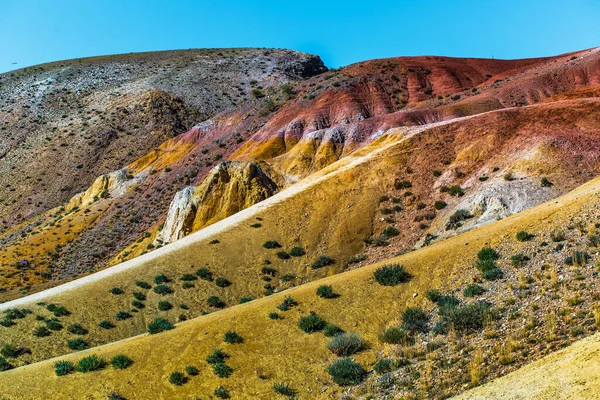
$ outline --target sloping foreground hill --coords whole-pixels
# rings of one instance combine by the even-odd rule
[[[551,355],[547,356],[508,375],[460,395],[457,399],[523,399],[600,399],[600,370],[598,366],[600,362],[600,334],[595,334]]]
[[[506,373],[595,331],[600,319],[593,313],[598,285],[595,264],[599,258],[589,249],[600,243],[596,234],[600,213],[600,180],[596,179],[562,197],[478,229],[380,263],[328,277],[182,323],[169,330],[153,335],[144,335],[0,373],[0,390],[7,398],[104,398],[111,393],[118,393],[125,398],[179,398],[224,396],[225,390],[231,398],[274,398],[273,386],[283,382],[300,398],[330,398],[340,396],[343,390],[326,370],[339,357],[326,347],[332,339],[324,335],[318,322],[313,325],[313,333],[302,332],[299,321],[312,313],[348,332],[359,334],[367,344],[361,348],[334,349],[338,354],[349,353],[370,375],[365,377],[359,370],[345,395],[353,398],[444,398]],[[57,361],[78,362],[85,357],[95,355],[107,361],[120,354],[128,356],[134,363],[123,370],[109,366],[93,372],[73,372],[60,377],[55,375],[54,366]],[[382,265],[401,264],[412,277],[393,286],[383,285],[373,275]],[[170,262],[176,265],[178,258],[197,250],[187,238],[163,250],[172,252]],[[87,286],[89,299],[87,306],[108,296],[104,287]],[[216,368],[205,360],[214,349],[222,349],[228,356]],[[385,329],[401,325],[407,336],[403,342],[389,332],[381,337]],[[322,285],[330,285],[337,296],[323,299],[315,293]],[[244,339],[239,343],[225,343],[224,337],[235,338],[229,331],[235,331]],[[245,246],[250,236],[242,234],[236,241],[222,244]],[[69,308],[77,306],[66,292],[61,298]],[[13,319],[17,326],[32,320],[33,315]],[[197,374],[185,372],[189,365],[199,369]],[[83,314],[80,323],[97,316]],[[182,372],[185,379],[177,380],[176,370]],[[124,284],[126,295],[133,289]],[[34,315],[43,313],[33,306]],[[276,319],[270,315],[275,312],[281,317]],[[52,343],[54,333],[46,338]],[[139,268],[128,273],[141,273]],[[438,289],[439,295],[428,291]]]

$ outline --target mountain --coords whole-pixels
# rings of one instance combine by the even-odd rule
[[[114,150],[135,152],[128,158],[107,157],[101,144],[81,159],[94,165],[68,174],[71,146],[49,151],[46,143],[9,148],[0,167],[21,171],[10,160],[25,153],[23,169],[30,171],[44,163],[46,175],[63,173],[71,188],[62,192],[48,176],[35,185],[21,179],[19,189],[4,185],[6,230],[0,235],[3,299],[2,342],[19,350],[4,350],[4,368],[20,367],[0,374],[0,391],[18,399],[26,381],[33,397],[50,392],[58,399],[84,394],[101,399],[114,392],[126,398],[217,396],[222,385],[232,398],[273,398],[273,392],[301,398],[447,398],[517,369],[595,332],[597,220],[600,143],[600,48],[546,58],[519,60],[459,59],[429,56],[368,61],[329,71],[315,55],[268,49],[204,50],[117,56],[45,65],[45,73],[63,78],[76,99],[103,102],[114,92],[153,95],[178,106],[182,130],[169,118],[160,120],[170,134],[150,144],[153,130],[146,125],[130,135],[118,133]],[[134,361],[130,368],[55,376],[56,361],[76,361],[94,353],[106,360],[123,353]],[[62,73],[69,67],[87,77],[110,65],[112,87],[103,89]],[[134,104],[125,115],[93,122],[97,128],[145,119],[154,112]],[[53,193],[43,205],[18,218],[15,212],[28,195],[43,188]],[[327,369],[344,355],[354,357],[356,375],[345,382]],[[0,78],[0,91],[29,86],[28,70]],[[49,133],[6,123],[10,135],[38,138]],[[145,335],[159,317],[176,326],[158,334]],[[186,373],[183,385],[174,384],[170,374],[194,365],[199,375]],[[204,359],[218,347],[230,356],[214,367]],[[234,84],[245,90],[236,104],[220,92]],[[352,335],[331,338],[320,333],[327,322]],[[45,110],[51,128],[63,119]],[[125,64],[134,72],[120,80]],[[115,114],[123,106],[105,106]]]

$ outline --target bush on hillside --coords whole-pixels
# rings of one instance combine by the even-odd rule
[[[316,292],[317,296],[328,299],[334,298],[338,296],[333,290],[332,286],[330,285],[320,285]]]
[[[143,289],[150,289],[152,286],[148,283],[147,282],[138,280],[138,281],[135,282],[136,286],[137,286]]]
[[[294,246],[289,252],[290,255],[294,257],[298,257],[302,256],[306,254],[305,250],[301,247],[297,246]]]
[[[213,280],[213,276],[211,272],[206,268],[199,268],[195,273],[200,279],[208,281],[212,281]]]
[[[158,285],[160,284],[167,283],[170,281],[168,277],[164,274],[159,274],[154,277],[154,283]]]
[[[388,373],[392,371],[392,360],[390,359],[381,359],[377,361],[377,362],[373,367],[373,369],[376,373],[381,374]]]
[[[128,356],[121,354],[116,356],[111,359],[110,364],[114,367],[112,368],[121,369],[125,369],[132,365],[133,364],[133,360],[131,360]]]
[[[340,326],[333,324],[329,323],[327,324],[326,324],[323,330],[324,335],[328,337],[332,337],[344,332],[343,329],[339,327]]]
[[[177,386],[181,386],[186,383],[188,379],[183,373],[179,371],[174,371],[169,377],[169,382],[174,385]]]
[[[168,330],[172,329],[175,327],[170,322],[163,318],[157,318],[149,324],[147,328],[147,331],[151,334],[155,334]]]
[[[228,355],[221,350],[219,349],[214,349],[208,357],[207,355],[206,362],[210,364],[224,363],[227,358],[229,358],[229,355]]]
[[[215,284],[220,287],[223,288],[227,287],[231,285],[231,283],[227,278],[223,277],[219,277],[215,280]]]
[[[415,332],[426,332],[428,329],[429,315],[419,307],[408,307],[402,314],[402,326],[410,331]]]
[[[356,385],[362,382],[366,377],[367,373],[360,364],[349,358],[344,358],[333,361],[329,366],[327,370],[335,383],[341,386],[345,386]]]
[[[243,342],[243,337],[239,335],[236,331],[227,331],[224,335],[223,339],[225,343],[234,344],[238,344]]]
[[[229,377],[232,373],[233,369],[221,361],[220,363],[217,363],[213,364],[213,371],[217,376],[221,378],[225,378]]]
[[[334,264],[335,261],[330,257],[324,254],[320,256],[311,264],[311,269],[316,269],[320,268]]]
[[[333,353],[339,356],[344,356],[346,357],[356,353],[362,350],[366,347],[366,343],[359,335],[352,333],[342,333],[337,335],[327,344],[327,348]]]
[[[277,241],[273,240],[268,240],[270,241],[266,241],[263,245],[264,248],[269,249],[281,248],[281,246]]]
[[[84,373],[104,369],[106,365],[106,361],[96,355],[91,355],[80,360],[77,364],[77,371]]]
[[[88,332],[89,331],[79,324],[76,323],[69,326],[67,329],[68,332],[73,334],[84,335],[88,333]]]
[[[88,344],[85,340],[81,338],[75,338],[77,339],[69,340],[67,343],[69,349],[79,351],[86,349],[90,346]]]
[[[296,391],[292,387],[287,384],[283,382],[274,384],[272,388],[274,392],[280,395],[285,396],[292,398],[296,395]]]
[[[207,299],[207,303],[210,307],[221,308],[225,307],[225,304],[219,297],[215,296],[211,296]]]
[[[409,333],[406,328],[402,327],[389,327],[381,334],[380,339],[383,343],[394,344],[406,344],[410,342],[410,337]]]
[[[484,290],[480,285],[476,284],[472,284],[466,287],[463,293],[464,297],[472,297],[480,295],[484,293]]]
[[[405,282],[409,280],[411,276],[401,265],[397,264],[391,264],[393,265],[388,265],[378,268],[374,273],[374,277],[377,282],[381,285],[386,286],[394,286],[400,283]]]
[[[298,325],[300,329],[307,333],[312,333],[323,330],[326,325],[326,321],[315,313],[311,312],[308,316],[301,317],[299,321]]]
[[[73,363],[68,361],[59,361],[55,363],[54,364],[55,372],[56,376],[63,376],[69,374],[73,372],[75,368]]]
[[[154,292],[160,295],[166,295],[174,292],[173,291],[169,286],[168,286],[164,284],[160,284],[156,286],[153,288]]]
[[[111,329],[115,327],[115,325],[109,321],[105,320],[104,320],[99,323],[99,326],[104,329]]]

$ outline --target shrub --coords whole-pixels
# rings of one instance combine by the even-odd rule
[[[276,254],[279,259],[286,260],[291,258],[291,256],[285,251],[278,251],[277,254]]]
[[[379,374],[382,374],[387,373],[392,371],[392,360],[390,359],[381,359],[377,361],[377,363],[373,366],[373,370]]]
[[[163,311],[167,311],[173,308],[172,304],[170,302],[166,301],[159,301],[157,305],[159,310]]]
[[[158,285],[160,284],[167,283],[170,281],[168,277],[164,274],[159,274],[154,277],[154,283]]]
[[[566,257],[565,262],[567,265],[571,265],[582,266],[586,265],[589,260],[591,257],[587,252],[575,251],[572,256],[570,256]]]
[[[33,331],[33,335],[37,337],[45,337],[50,335],[52,333],[44,326],[39,326]]]
[[[84,373],[103,369],[106,365],[106,361],[96,355],[90,355],[92,356],[85,357],[78,362],[77,367],[77,371]]]
[[[104,320],[99,323],[99,326],[104,329],[111,329],[115,327],[116,326],[109,321],[105,320]]]
[[[199,374],[199,370],[195,366],[191,366],[191,365],[185,368],[187,374],[191,376],[196,376]]]
[[[267,275],[273,277],[275,277],[277,273],[277,270],[271,267],[265,266],[261,269],[262,274]]]
[[[8,318],[4,318],[0,320],[0,325],[4,327],[10,327],[14,325],[16,325],[15,324],[12,319]]]
[[[251,301],[255,299],[254,298],[250,296],[244,296],[239,299],[239,304],[243,304]]]
[[[459,209],[450,216],[448,221],[446,227],[447,230],[454,229],[456,229],[462,226],[462,222],[473,217],[473,215],[467,210],[463,209]]]
[[[281,246],[278,242],[274,240],[269,240],[271,241],[266,241],[263,245],[264,248],[269,249],[281,248]]]
[[[107,400],[127,400],[125,397],[117,392],[112,392],[107,396]]]
[[[336,360],[330,364],[327,370],[335,383],[341,386],[357,385],[365,379],[367,373],[360,364],[349,358],[345,358]]]
[[[455,185],[448,188],[447,191],[448,194],[454,197],[461,197],[464,195],[464,191],[459,185]]]
[[[472,297],[480,295],[484,292],[484,290],[480,285],[476,284],[472,284],[466,287],[463,293],[465,297]]]
[[[213,391],[213,394],[217,397],[222,399],[226,399],[230,398],[230,396],[227,390],[222,386],[220,386]]]
[[[16,346],[9,344],[4,344],[0,350],[0,355],[7,357],[14,358],[19,356],[20,354],[19,350]]]
[[[86,349],[90,346],[88,344],[85,340],[81,338],[75,338],[77,339],[69,340],[67,343],[69,349],[79,351]]]
[[[176,371],[169,376],[169,382],[174,385],[178,386],[182,386],[184,384],[188,381],[188,379],[182,372]]]
[[[281,304],[277,306],[278,309],[282,311],[286,311],[290,309],[294,306],[298,304],[297,303],[291,296],[286,296]]]
[[[134,292],[133,295],[134,298],[139,301],[145,301],[147,297],[146,296],[144,293],[138,292]]]
[[[180,277],[180,280],[185,282],[186,281],[192,281],[197,280],[197,276],[187,273],[189,274],[185,274]]]
[[[222,362],[214,364],[213,365],[213,371],[217,376],[221,378],[225,378],[229,377],[232,373],[233,369]]]
[[[320,256],[311,264],[311,268],[316,269],[320,268],[334,264],[335,261],[330,257],[324,254]]]
[[[113,287],[113,288],[109,290],[109,294],[110,293],[114,295],[120,295],[124,293],[125,292],[121,289],[116,287]]]
[[[417,307],[408,307],[402,314],[402,326],[410,331],[417,332],[425,332],[429,329],[427,327],[429,320],[429,316],[421,308]]]
[[[160,295],[166,295],[172,293],[173,291],[170,287],[164,284],[160,284],[156,286],[153,288],[154,292]]]
[[[212,307],[218,308],[222,308],[225,307],[225,303],[222,301],[221,301],[219,297],[215,296],[210,296],[207,300],[207,304]]]
[[[143,289],[147,289],[146,290],[151,288],[151,285],[148,283],[147,282],[138,280],[138,281],[135,282],[136,286],[137,286]]]
[[[65,307],[61,306],[57,306],[52,310],[53,314],[57,317],[66,316],[70,315],[70,313]]]
[[[381,334],[380,339],[383,343],[394,344],[404,344],[408,343],[410,338],[407,329],[403,327],[389,327]]]
[[[484,325],[485,319],[489,312],[489,306],[484,303],[478,303],[476,304],[469,304],[451,308],[445,308],[441,314],[442,320],[447,326],[454,326],[455,329],[459,331],[473,331],[482,329]]]
[[[381,285],[386,286],[394,286],[400,283],[408,281],[410,279],[410,275],[401,265],[397,264],[391,264],[393,265],[388,265],[378,268],[374,273],[374,277],[377,282]]]
[[[501,278],[503,275],[499,268],[497,266],[494,259],[483,259],[485,260],[479,259],[475,265],[476,268],[482,272],[484,279],[489,280],[495,280]]]
[[[84,335],[88,333],[88,332],[89,331],[79,324],[71,324],[67,329],[68,332],[73,334]]]
[[[61,323],[57,321],[51,320],[50,320],[46,322],[46,327],[51,330],[54,331],[59,331],[63,329],[63,327]]]
[[[9,320],[21,319],[25,317],[30,311],[26,309],[18,310],[20,309],[8,309],[4,311],[5,318]]]
[[[440,291],[436,289],[432,289],[426,291],[425,295],[427,299],[435,303],[438,301],[441,296],[442,296]]]
[[[438,307],[442,308],[445,307],[453,307],[457,306],[460,302],[459,299],[452,295],[444,295],[439,298],[437,303]]]
[[[281,316],[276,312],[272,312],[268,314],[269,318],[273,320],[281,319]]]
[[[127,319],[132,318],[132,315],[128,312],[124,311],[120,311],[115,314],[115,319],[118,321]]]
[[[565,240],[566,240],[566,236],[564,232],[562,231],[556,231],[552,232],[550,237],[553,242],[561,242]]]
[[[544,177],[542,177],[541,180],[541,186],[544,187],[549,187],[553,186],[553,183],[548,180],[548,178]]]
[[[110,364],[114,367],[112,368],[121,369],[125,369],[132,365],[133,364],[133,360],[131,360],[128,356],[121,354],[116,356],[111,359]]]
[[[6,371],[11,369],[15,367],[7,361],[4,357],[0,356],[0,371]]]
[[[144,303],[141,302],[136,300],[132,300],[131,305],[136,308],[141,309],[145,308],[145,307]]]
[[[55,372],[56,376],[63,376],[72,373],[74,370],[74,365],[72,362],[66,361],[59,361],[54,364]]]
[[[288,282],[293,280],[297,277],[295,275],[291,274],[285,274],[280,277],[280,280],[284,282]]]
[[[527,256],[521,253],[517,254],[516,254],[511,257],[511,264],[515,267],[519,267],[524,266],[526,262],[530,260],[531,259]]]
[[[516,235],[516,239],[521,242],[527,241],[531,239],[534,236],[530,234],[525,230],[520,230]]]
[[[301,247],[297,246],[294,246],[289,252],[290,255],[294,257],[298,257],[302,256],[306,254],[305,250]]]
[[[410,181],[406,180],[402,181],[398,181],[394,183],[394,188],[397,190],[403,189],[407,189],[412,187],[412,183]]]
[[[340,334],[344,332],[342,328],[341,329],[338,325],[327,323],[323,330],[324,335],[328,337],[332,337],[336,335]]]
[[[311,333],[323,330],[326,325],[326,321],[313,312],[307,316],[301,317],[299,321],[298,325],[300,329],[307,333]]]
[[[317,296],[324,298],[329,299],[337,297],[337,294],[335,294],[331,285],[320,285],[316,292]]]
[[[283,382],[276,384],[272,387],[273,391],[283,396],[293,397],[296,395],[296,391],[292,387],[287,384]]]
[[[236,331],[227,331],[224,335],[223,339],[225,343],[234,344],[238,344],[243,342],[243,337],[239,335]]]
[[[220,287],[223,288],[227,287],[231,285],[231,282],[227,279],[224,277],[219,277],[215,279],[215,284]]]
[[[206,362],[210,364],[224,363],[224,362],[229,356],[221,350],[219,349],[214,349],[208,357],[207,355]]]
[[[383,231],[383,235],[384,235],[387,237],[394,237],[399,235],[400,233],[400,231],[396,228],[392,226],[389,227],[388,227]]]
[[[478,259],[483,261],[492,260],[497,260],[500,256],[500,255],[495,249],[488,247],[484,247],[479,251],[477,255]]]
[[[175,327],[170,322],[165,319],[161,318],[156,318],[155,320],[148,325],[147,330],[150,334],[156,334],[164,331],[173,329]]]
[[[342,333],[337,335],[327,344],[327,348],[333,353],[339,356],[344,356],[346,357],[356,353],[364,349],[366,345],[365,341],[358,335],[353,333],[348,334]]]
[[[499,279],[503,277],[503,273],[502,272],[499,268],[496,267],[494,268],[483,271],[483,278],[487,280],[491,281]]]
[[[195,272],[197,276],[201,279],[208,281],[212,281],[213,279],[212,273],[206,268],[200,268]]]

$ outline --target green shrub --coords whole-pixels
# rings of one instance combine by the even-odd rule
[[[377,363],[373,366],[373,370],[379,374],[381,374],[388,373],[392,371],[392,360],[390,359],[381,359],[377,361]]]
[[[0,372],[2,371],[6,371],[11,369],[15,367],[7,361],[4,357],[0,356]]]
[[[531,239],[534,236],[530,234],[525,230],[520,230],[516,235],[516,239],[521,242],[527,241]]]
[[[394,188],[397,190],[403,189],[407,189],[412,187],[412,183],[411,182],[407,180],[402,180],[404,181],[396,181],[394,184]]]
[[[155,334],[168,330],[172,329],[175,327],[170,322],[162,318],[156,318],[155,320],[148,325],[147,330],[150,334]]]
[[[281,316],[276,312],[272,312],[268,314],[269,318],[273,320],[281,319]]]
[[[444,309],[441,315],[442,321],[448,326],[453,326],[458,331],[473,331],[482,329],[484,326],[485,319],[489,312],[489,306],[484,303],[478,303],[476,304],[471,304],[459,306],[457,307]]]
[[[55,374],[58,376],[63,376],[69,374],[73,372],[75,368],[73,363],[68,361],[59,361],[55,363],[54,362]]]
[[[269,249],[281,248],[281,246],[277,241],[271,240],[270,241],[266,241],[263,245],[264,248]]]
[[[145,306],[144,303],[141,302],[136,300],[132,300],[131,305],[136,308],[138,309],[142,309],[146,307]]]
[[[292,387],[287,384],[283,382],[274,384],[272,388],[274,392],[280,395],[289,397],[293,397],[296,395],[296,391]]]
[[[186,383],[188,379],[182,372],[176,371],[169,376],[169,382],[174,385],[177,386],[181,386]]]
[[[159,301],[157,305],[158,309],[161,311],[167,311],[173,308],[172,304],[170,302],[166,301]]]
[[[282,311],[287,311],[296,305],[297,305],[297,302],[290,296],[286,296],[281,304],[277,306],[278,309]]]
[[[50,335],[52,333],[44,326],[39,326],[33,331],[33,335],[37,337],[46,337]]]
[[[118,321],[127,319],[132,318],[132,315],[128,312],[124,311],[120,311],[115,314],[115,319]]]
[[[387,237],[394,237],[399,235],[400,233],[400,231],[396,228],[392,226],[389,227],[388,227],[383,231],[383,235],[384,235]]]
[[[297,246],[294,246],[289,252],[290,255],[294,257],[298,257],[302,256],[306,254],[305,250],[301,247]]]
[[[124,293],[125,292],[121,289],[116,287],[113,287],[113,288],[109,290],[109,294],[110,293],[114,295],[120,295]]]
[[[520,267],[525,266],[526,262],[530,260],[530,258],[522,253],[518,253],[520,254],[516,254],[511,257],[511,264],[515,267]]]
[[[297,277],[295,275],[291,274],[285,274],[280,277],[280,280],[283,282],[288,282],[293,280]]]
[[[135,282],[136,286],[141,287],[139,288],[145,289],[147,290],[151,288],[151,285],[148,283],[147,282],[138,280],[138,281]]]
[[[503,275],[499,268],[497,266],[494,259],[480,259],[476,262],[475,267],[482,272],[484,279],[489,280],[493,280],[500,279]]]
[[[285,251],[278,251],[276,254],[279,259],[286,260],[291,258],[291,256]]]
[[[217,398],[226,399],[230,398],[230,396],[227,390],[222,386],[220,386],[213,391],[213,393]]]
[[[426,332],[428,329],[429,315],[419,307],[408,307],[402,314],[402,326],[410,331],[417,332]]]
[[[338,296],[336,293],[335,294],[331,285],[320,285],[316,292],[317,296],[328,299],[334,298]]]
[[[12,320],[25,318],[26,314],[30,313],[30,311],[26,309],[24,309],[20,310],[15,308],[16,309],[8,309],[3,312],[3,315],[4,313],[6,319]]]
[[[220,287],[223,288],[227,287],[231,285],[231,282],[227,279],[224,277],[219,277],[215,279],[215,284]]]
[[[191,366],[191,365],[186,367],[186,373],[191,376],[196,376],[199,374],[199,370],[195,366]]]
[[[159,274],[154,277],[154,283],[158,285],[160,284],[167,283],[170,281],[168,277],[164,274]]]
[[[99,323],[99,326],[104,329],[111,329],[115,327],[116,326],[109,321],[105,320],[104,320]]]
[[[10,327],[14,325],[16,325],[15,324],[12,319],[8,318],[4,318],[0,320],[0,326],[6,327]]]
[[[311,264],[311,268],[316,269],[320,268],[334,264],[335,261],[330,257],[324,254],[320,256]]]
[[[254,300],[254,298],[250,296],[244,296],[239,299],[239,304],[243,304]]]
[[[484,261],[493,260],[497,260],[500,256],[500,255],[495,249],[488,247],[484,247],[478,252],[477,256],[479,260]]]
[[[438,300],[437,304],[440,308],[447,307],[454,307],[461,303],[460,302],[459,299],[452,295],[442,295]]]
[[[140,292],[134,292],[133,295],[134,298],[139,301],[145,301],[147,298],[145,294]]]
[[[263,273],[261,274],[267,275],[273,277],[275,277],[277,273],[277,270],[271,267],[267,266],[263,266],[261,272]]]
[[[344,358],[342,359],[338,359],[330,364],[327,370],[335,383],[341,386],[345,386],[356,385],[362,382],[366,377],[367,373],[360,364],[349,358]]]
[[[462,197],[464,194],[464,190],[458,185],[454,185],[450,187],[444,186],[443,185],[440,189],[441,192],[446,192],[450,195],[454,197]]]
[[[221,350],[219,349],[214,349],[208,357],[207,355],[206,362],[210,364],[224,363],[224,362],[229,356]]]
[[[77,324],[73,324],[68,327],[67,330],[70,333],[80,335],[84,335],[88,333],[88,332],[89,331],[79,324],[75,323]]]
[[[344,331],[337,325],[329,323],[327,323],[324,328],[323,331],[324,335],[328,337],[332,337],[339,334],[344,333]]]
[[[462,226],[462,222],[473,217],[473,216],[468,210],[462,209],[460,209],[456,211],[450,216],[446,226],[446,230],[456,229]]]
[[[107,396],[107,400],[127,400],[125,397],[117,392],[112,392]]]
[[[61,323],[58,321],[50,320],[46,322],[46,327],[51,330],[54,331],[59,331],[63,329],[63,327]]]
[[[480,295],[484,292],[484,290],[480,285],[476,284],[472,284],[466,287],[463,293],[465,297],[472,297]]]
[[[77,364],[77,371],[83,373],[100,370],[106,367],[106,361],[96,355],[93,355],[82,358]]]
[[[427,299],[435,303],[437,302],[442,295],[440,291],[436,289],[431,289],[426,291],[425,295]]]
[[[566,257],[565,262],[568,265],[585,266],[590,259],[592,257],[586,252],[579,251],[575,251],[572,256],[570,256]]]
[[[352,333],[342,333],[337,335],[327,344],[327,348],[333,353],[339,356],[344,356],[346,357],[356,353],[362,350],[366,347],[366,343],[359,335]]]
[[[381,285],[386,286],[394,286],[400,283],[405,282],[409,280],[411,276],[401,265],[397,264],[393,264],[391,265],[386,265],[377,269],[374,273],[374,277],[377,282]]]
[[[212,281],[213,279],[212,273],[206,268],[199,268],[195,273],[200,279],[208,281]]]
[[[0,355],[1,355],[5,357],[14,358],[19,356],[20,354],[19,350],[16,346],[9,344],[4,344],[0,350]]]
[[[443,201],[436,201],[434,204],[434,208],[439,211],[447,207],[447,203]]]
[[[323,330],[326,325],[326,321],[313,312],[307,316],[301,317],[299,321],[298,325],[300,329],[307,333],[311,333]]]
[[[227,331],[224,335],[223,339],[225,343],[234,344],[238,344],[243,342],[244,341],[242,337],[235,331]]]
[[[66,316],[70,315],[70,313],[65,307],[61,306],[57,306],[52,310],[53,314],[57,317]]]
[[[156,286],[153,288],[154,292],[160,295],[166,295],[172,293],[173,291],[170,287],[164,284],[160,284]]]
[[[213,365],[213,371],[217,376],[221,378],[225,378],[229,377],[232,373],[233,369],[222,362],[214,364]]]
[[[503,278],[503,274],[499,268],[496,267],[494,268],[483,271],[483,278],[490,281],[491,281]]]
[[[192,281],[197,280],[197,276],[192,274],[188,274],[190,273],[186,274],[185,274],[180,277],[180,280],[185,282],[188,281]]]
[[[222,308],[225,307],[225,303],[222,301],[221,301],[219,297],[215,296],[210,296],[207,300],[207,304],[212,307],[218,308]]]
[[[128,356],[121,354],[116,356],[111,359],[110,364],[114,367],[112,368],[121,369],[125,369],[132,365],[133,364],[133,360],[131,360]]]
[[[77,339],[69,340],[67,343],[69,349],[79,351],[86,349],[90,346],[88,344],[85,340],[81,338],[75,338]]]
[[[406,328],[402,327],[389,327],[381,334],[380,339],[383,343],[394,344],[405,344],[410,341],[410,337],[408,332]]]

